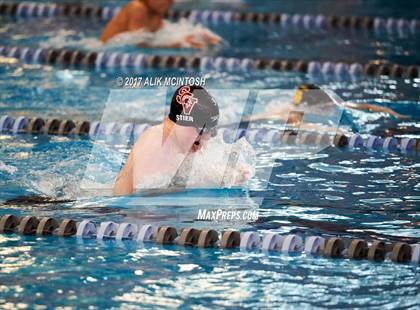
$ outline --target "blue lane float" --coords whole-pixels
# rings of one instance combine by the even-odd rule
[[[260,59],[199,56],[171,56],[147,55],[139,53],[99,52],[87,52],[75,50],[44,48],[36,48],[12,46],[0,46],[0,56],[14,58],[24,63],[35,64],[56,65],[71,68],[92,68],[98,70],[114,69],[125,71],[142,72],[146,69],[185,69],[206,71],[211,70],[235,72],[244,72],[254,70],[292,71],[307,74],[313,76],[322,75],[328,78],[335,78],[341,80],[360,77],[361,75],[370,76],[389,76],[395,78],[407,78],[414,79],[420,76],[420,66],[412,65],[407,66],[395,64],[379,64],[375,62],[361,63],[330,62],[298,60],[274,59]]]
[[[59,11],[59,6],[56,4],[51,3],[47,4],[40,3],[22,2],[17,5],[16,11],[15,15],[21,17],[50,17],[58,15]]]
[[[221,127],[218,131],[226,143],[233,143],[244,136],[250,143],[262,143],[275,145],[282,144],[284,145],[333,146],[340,148],[394,151],[400,151],[404,153],[420,152],[420,139],[405,137],[401,138],[393,137],[380,137],[372,135],[362,135],[355,134],[347,135],[339,133],[335,134],[311,132],[298,132],[291,128],[282,130],[262,128],[260,129],[250,129],[246,130],[242,128],[235,130],[231,128]],[[77,135],[89,137],[93,139],[100,139],[110,137],[115,137],[127,139],[133,138],[137,139],[151,124],[137,124],[128,122],[122,123],[93,121],[95,122],[82,121],[62,120],[53,118],[45,120],[37,117],[31,118],[20,116],[15,119],[7,114],[0,117],[0,133],[17,134]]]
[[[101,242],[108,240],[114,240],[118,242],[127,241],[142,243],[154,243],[164,245],[174,245],[187,247],[232,249],[238,249],[245,252],[256,251],[269,254],[275,252],[286,254],[299,253],[311,256],[322,256],[333,259],[339,259],[370,260],[375,262],[388,261],[396,263],[409,263],[418,264],[420,260],[420,244],[411,244],[400,242],[390,244],[378,240],[348,239],[337,237],[307,236],[295,234],[283,235],[275,233],[268,233],[261,235],[257,232],[224,231],[220,233],[211,229],[200,230],[193,228],[185,228],[178,230],[174,227],[152,225],[148,224],[140,226],[130,222],[117,223],[110,221],[102,222],[96,225],[93,221],[85,220],[79,222],[69,219],[58,220],[50,217],[38,218],[34,216],[28,216],[18,217],[7,213],[0,218],[0,234],[14,233],[22,235],[29,235],[67,237],[75,236],[78,240],[89,239],[95,239]]]
[[[270,13],[240,12],[213,10],[181,10],[173,9],[164,17],[174,20],[185,18],[194,23],[194,22],[217,24],[231,24],[239,22],[272,25],[278,25],[285,29],[304,29],[312,31],[319,31],[349,29],[360,30],[358,29],[373,30],[375,33],[386,32],[390,34],[397,33],[404,35],[416,35],[419,30],[419,22],[416,18],[411,20],[400,18],[361,17],[355,16],[334,16],[303,14],[305,15],[296,14],[290,15],[286,13]],[[121,7],[115,6],[106,6],[100,7],[81,4],[63,4],[28,2],[24,1],[19,3],[0,2],[0,15],[14,16],[18,18],[50,18],[56,16],[78,17],[85,18],[93,18],[101,20],[105,22],[110,20],[120,11]]]

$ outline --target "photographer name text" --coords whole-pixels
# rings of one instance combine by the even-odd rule
[[[200,86],[204,87],[206,84],[206,77],[118,77],[116,80],[117,87],[128,88],[156,87],[178,87],[183,85],[196,86]]]

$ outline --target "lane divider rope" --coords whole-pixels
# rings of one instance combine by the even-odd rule
[[[259,129],[234,129],[222,127],[217,130],[226,143],[232,143],[244,136],[251,143],[281,144],[290,145],[329,145],[341,148],[359,149],[363,148],[371,150],[400,151],[404,153],[409,152],[420,152],[420,139],[410,138],[384,137],[380,137],[372,135],[362,135],[354,134],[350,135],[310,132],[298,132],[291,129],[284,130],[263,128]],[[22,116],[17,117],[16,119],[8,115],[4,115],[0,117],[0,133],[19,134],[77,135],[81,135],[88,136],[93,139],[104,137],[113,137],[129,139],[132,135],[136,139],[151,125],[147,124],[122,123],[112,122],[107,123],[82,121],[63,120],[52,118],[45,120],[39,117],[29,118]]]
[[[135,224],[126,222],[120,224],[110,221],[101,222],[97,225],[88,219],[79,222],[69,219],[58,220],[50,217],[38,218],[34,216],[28,216],[18,217],[14,215],[8,214],[1,217],[0,222],[0,233],[16,233],[22,235],[29,235],[66,237],[75,236],[79,239],[96,239],[100,241],[108,240],[125,241],[133,241],[141,243],[151,242],[163,245],[189,246],[203,248],[238,249],[242,251],[260,251],[266,253],[274,252],[289,253],[302,253],[313,256],[323,256],[327,258],[345,258],[359,260],[366,259],[377,262],[388,260],[395,263],[409,263],[418,264],[420,260],[420,244],[410,244],[402,242],[398,242],[391,244],[378,240],[348,239],[337,237],[306,236],[306,237],[296,234],[284,235],[269,233],[262,235],[256,232],[224,231],[220,233],[211,229],[201,230],[193,228],[184,228],[178,231],[175,227],[148,225],[139,226]]]
[[[418,19],[388,18],[361,16],[328,16],[324,15],[273,13],[241,12],[213,10],[181,10],[173,9],[168,12],[165,17],[174,20],[185,18],[192,22],[197,22],[219,24],[230,24],[240,22],[271,25],[278,25],[285,29],[294,28],[294,29],[321,30],[328,30],[357,29],[372,30],[378,33],[398,33],[402,35],[416,35],[419,31],[420,24]],[[5,15],[23,18],[63,16],[72,17],[93,18],[101,20],[105,22],[111,20],[121,9],[121,7],[115,6],[105,6],[101,7],[78,4],[66,4],[44,3],[28,2],[24,1],[19,3],[12,3],[4,2],[0,3],[0,15]]]
[[[171,56],[147,55],[139,53],[105,52],[87,52],[76,50],[45,48],[37,48],[13,46],[0,46],[0,56],[14,58],[24,63],[33,64],[58,65],[69,68],[93,68],[99,70],[113,69],[130,70],[137,72],[144,72],[144,69],[177,69],[181,68],[195,70],[239,71],[262,70],[289,71],[304,73],[313,76],[324,76],[328,78],[347,79],[359,77],[363,75],[370,76],[389,76],[395,78],[403,77],[412,79],[420,77],[420,67],[416,65],[404,65],[373,62],[364,63],[355,63],[303,60],[234,58],[199,56]]]

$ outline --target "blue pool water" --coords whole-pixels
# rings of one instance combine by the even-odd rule
[[[420,242],[420,163],[416,154],[394,152],[326,149],[314,155],[292,154],[279,146],[255,145],[260,171],[268,161],[275,164],[268,183],[255,178],[248,190],[228,189],[190,190],[181,193],[143,197],[113,197],[82,193],[79,184],[84,179],[90,153],[98,145],[88,138],[47,136],[0,134],[0,214],[51,216],[58,218],[91,219],[97,223],[104,221],[168,224],[179,228],[186,227],[251,230],[261,232],[293,233],[416,243]],[[4,308],[66,307],[79,308],[313,308],[419,308],[420,267],[410,264],[377,263],[344,259],[334,260],[300,254],[261,253],[214,249],[209,250],[109,241],[103,242],[11,235],[0,235],[0,305]],[[366,61],[377,59],[406,64],[418,64],[418,37],[403,38],[396,36],[342,32],[314,33],[306,31],[296,32],[254,25],[208,26],[225,38],[230,45],[204,52],[150,49],[140,51],[152,54],[205,54],[241,57],[266,57]],[[53,117],[80,120],[100,120],[117,77],[126,74],[121,72],[67,69],[40,65],[27,65],[2,58],[0,62],[0,115]],[[388,119],[377,113],[352,112],[361,134],[380,132],[387,128],[409,127],[409,137],[420,138],[419,80],[363,77],[355,80],[314,79],[302,74],[265,71],[242,73],[220,72],[189,72],[185,70],[155,70],[142,71],[141,76],[206,76],[208,88],[226,89],[226,96],[235,100],[235,89],[292,89],[304,82],[315,82],[334,90],[345,100],[366,101],[388,107],[411,117],[407,120]],[[56,47],[69,44],[82,49],[92,49],[85,39],[97,38],[103,23],[61,18],[51,20],[19,20],[0,17],[0,45],[49,46]],[[262,6],[260,1],[236,1],[221,7],[231,9],[273,11],[306,14],[345,14],[413,18],[418,16],[417,2],[407,1],[404,7],[384,7],[385,1],[353,2],[320,1],[316,5],[311,1],[269,1]],[[197,207],[236,209],[258,208],[260,217],[257,221],[236,223],[196,221]],[[41,194],[78,200],[70,203],[31,205],[4,205],[5,200],[28,194]],[[104,146],[105,171],[119,171],[120,163],[127,155],[126,148],[109,149]],[[145,106],[144,118],[151,123],[161,120],[165,107],[156,107],[150,95],[151,103]],[[183,2],[182,7],[218,8],[218,4]],[[234,105],[223,107],[228,115],[238,113]],[[272,123],[264,122],[258,126],[269,127]],[[126,46],[123,51],[137,51]],[[115,5],[122,1],[105,1]]]

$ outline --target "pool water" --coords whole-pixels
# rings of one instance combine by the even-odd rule
[[[415,153],[390,152],[328,148],[312,155],[294,154],[281,146],[254,145],[258,157],[257,171],[273,165],[270,180],[254,178],[248,189],[192,189],[179,193],[146,197],[113,197],[82,193],[81,185],[92,152],[98,145],[104,149],[104,168],[107,172],[119,170],[120,164],[127,156],[128,146],[112,148],[84,137],[13,135],[2,133],[0,139],[0,214],[47,216],[80,220],[150,223],[183,227],[250,230],[261,232],[291,233],[420,243],[420,163]],[[84,308],[318,308],[419,308],[420,266],[411,264],[377,263],[344,259],[335,260],[298,254],[265,253],[215,249],[208,250],[131,242],[81,240],[50,237],[21,236],[0,234],[0,305],[4,308],[46,308],[61,307]],[[209,51],[141,49],[148,54],[221,55],[232,57],[271,57],[301,59],[345,60],[364,62],[375,59],[404,64],[418,64],[418,37],[403,37],[367,33],[287,31],[274,27],[231,25],[207,25],[227,40],[228,45]],[[107,107],[107,100],[115,88],[115,78],[127,74],[113,71],[80,70],[20,63],[11,59],[0,58],[0,116],[4,115],[98,121]],[[388,107],[411,117],[406,120],[389,119],[378,113],[351,112],[361,134],[383,133],[386,128],[408,128],[407,137],[420,138],[419,80],[363,77],[351,80],[329,80],[292,72],[256,71],[244,73],[154,69],[141,72],[141,76],[203,76],[207,78],[207,88],[226,89],[226,102],[236,100],[236,89],[293,89],[302,82],[314,82],[334,90],[343,100],[364,101]],[[103,23],[61,18],[50,20],[16,20],[0,17],[0,45],[72,47],[92,49],[91,43],[99,34]],[[325,0],[318,2],[269,1],[264,6],[258,1],[238,1],[220,6],[226,9],[299,13],[348,14],[393,17],[416,18],[419,7],[410,1],[396,8],[385,7],[383,1],[340,3]],[[198,208],[259,209],[259,220],[236,223],[195,221]],[[53,204],[3,204],[6,200],[32,193],[77,200],[73,202]],[[153,105],[153,96],[145,95],[145,118],[147,122],[159,122],[166,107]],[[186,1],[178,5],[187,8],[220,8],[218,4],[201,1],[197,4]],[[238,106],[225,104],[225,118],[242,112]],[[263,122],[259,126],[270,128],[273,123]],[[136,52],[132,47],[120,48],[125,51]],[[106,1],[118,6],[122,1]],[[261,103],[256,109],[264,109]]]

